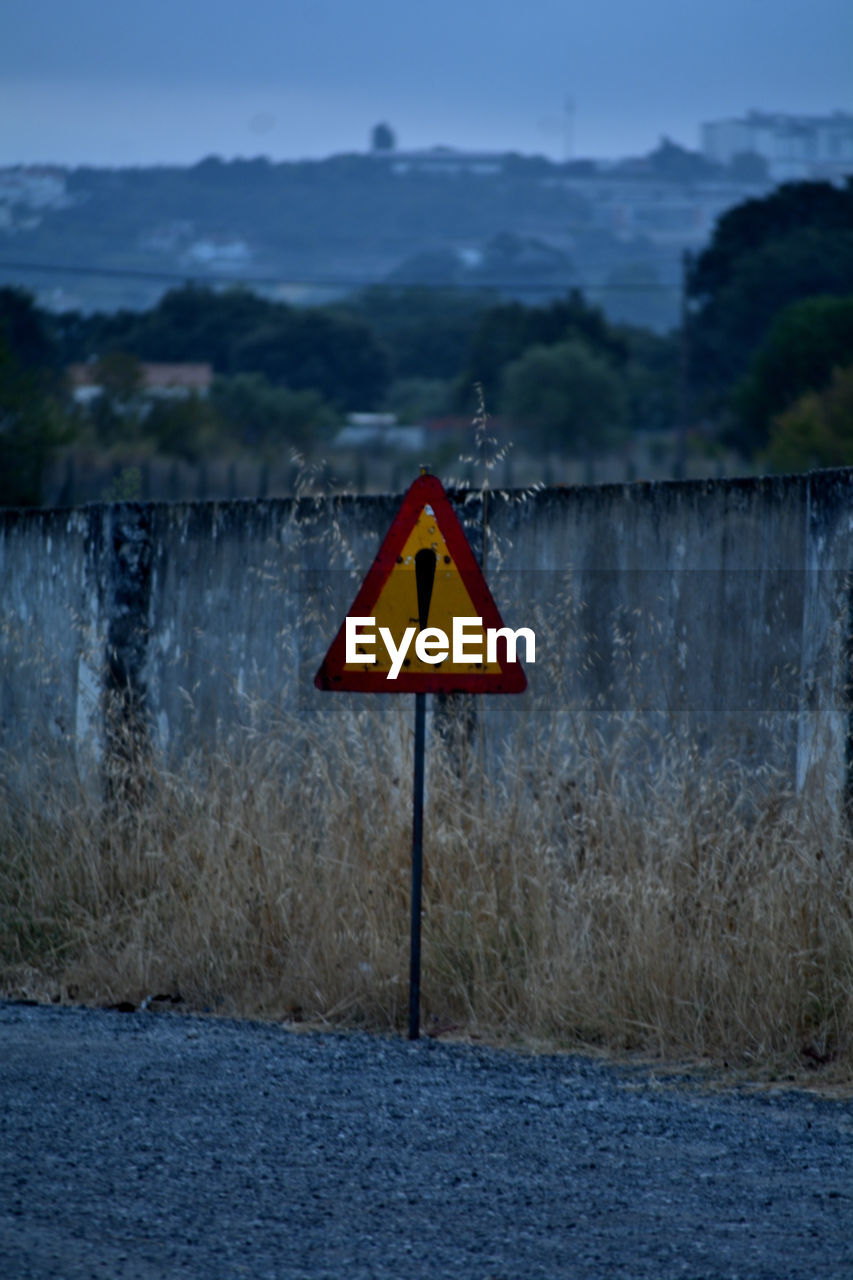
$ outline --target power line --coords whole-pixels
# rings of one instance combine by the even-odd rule
[[[486,292],[500,290],[551,293],[556,291],[576,289],[585,293],[671,293],[681,289],[681,281],[606,283],[562,282],[558,284],[539,281],[528,282],[516,280],[482,282],[462,281],[437,282],[420,280],[373,280],[333,277],[322,279],[296,279],[279,276],[242,276],[209,274],[201,276],[171,271],[145,268],[67,265],[38,262],[0,262],[0,270],[28,274],[41,274],[133,280],[182,285],[229,285],[234,287],[291,288],[307,288],[356,291],[371,288],[396,289],[411,288],[444,289],[472,292]]]

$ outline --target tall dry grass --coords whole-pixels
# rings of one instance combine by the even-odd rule
[[[508,750],[502,765],[483,768],[476,742],[452,747],[432,728],[426,815],[422,992],[424,1026],[454,1024],[475,1033],[771,1065],[828,1062],[847,1074],[853,1066],[853,860],[846,830],[765,777],[759,786],[734,768],[712,767],[675,740],[658,742],[653,770],[621,769],[619,750],[605,749],[590,729],[579,728],[571,758],[540,743],[536,760]],[[411,699],[376,708],[374,700],[337,700],[315,725],[285,721],[263,737],[246,736],[239,752],[192,758],[176,773],[131,759],[118,766],[106,796],[87,785],[49,780],[25,798],[10,791],[0,803],[0,979],[5,992],[105,1002],[179,992],[190,1007],[387,1029],[404,1027],[407,1010],[411,795]]]

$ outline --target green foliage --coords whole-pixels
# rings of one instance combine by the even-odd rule
[[[494,303],[494,295],[483,291],[445,289],[421,286],[374,286],[354,295],[337,308],[341,312],[355,316],[369,325],[387,352],[392,379],[452,379],[459,373],[460,363],[485,310]]]
[[[853,295],[845,297],[812,297],[792,304],[778,314],[767,337],[753,357],[746,377],[738,389],[739,441],[751,451],[766,444],[771,420],[807,392],[821,390],[829,383],[834,369],[849,363],[853,354]]]
[[[853,183],[841,189],[824,182],[787,183],[767,197],[747,201],[724,214],[719,220],[711,242],[691,268],[687,290],[698,306],[691,322],[691,380],[698,392],[710,394],[711,402],[719,402],[745,370],[754,351],[765,338],[776,315],[790,303],[815,294],[840,295],[853,293]]]
[[[821,390],[808,392],[772,421],[768,459],[775,471],[799,471],[819,467],[853,466],[853,364],[843,368],[836,368],[828,385]]]
[[[13,354],[7,341],[0,331],[0,506],[34,506],[40,503],[42,495],[42,479],[45,465],[56,448],[70,439],[70,428],[56,401],[49,393],[50,378],[43,380],[39,369],[25,368]]]
[[[142,363],[135,355],[122,351],[113,351],[102,356],[95,364],[93,374],[96,383],[111,400],[123,406],[129,405],[137,400],[142,389],[144,378]]]
[[[168,396],[139,404],[135,412],[127,413],[108,395],[101,396],[91,407],[98,442],[108,446],[133,444],[144,452],[151,451],[195,463],[206,457],[243,454],[272,461],[281,450],[292,448],[308,449],[337,423],[337,415],[315,390],[296,391],[273,385],[261,374],[239,374],[232,377],[215,377],[210,396]]]
[[[55,371],[59,362],[59,353],[44,314],[37,309],[31,296],[22,290],[8,287],[0,287],[0,335],[6,350],[14,365],[25,370],[39,369],[42,378],[46,379],[49,371]]]
[[[579,338],[591,349],[614,363],[622,363],[626,354],[624,342],[610,327],[599,309],[587,303],[578,291],[573,290],[567,298],[544,307],[527,307],[517,301],[491,307],[481,318],[470,345],[460,381],[466,396],[474,384],[482,384],[487,402],[497,401],[504,370],[533,346],[548,346]]]
[[[724,213],[718,220],[711,242],[695,261],[689,280],[689,294],[698,301],[704,302],[713,296],[736,275],[745,256],[762,248],[769,242],[806,228],[829,232],[850,231],[853,215],[853,182],[841,189],[827,182],[792,182],[784,184],[767,196],[746,201]]]
[[[196,462],[218,450],[223,442],[220,421],[211,403],[195,393],[185,397],[160,399],[154,402],[147,413],[141,426],[142,435],[162,454],[183,459],[189,462]]]
[[[472,261],[465,257],[452,245],[427,248],[405,258],[389,275],[389,281],[416,286],[427,282],[435,287],[488,289],[511,294],[528,302],[531,295],[540,296],[542,289],[552,294],[569,287],[577,278],[577,269],[572,260],[564,251],[541,239],[503,231],[487,240]]]
[[[70,424],[60,410],[55,394],[58,386],[58,351],[44,316],[35,306],[31,297],[18,289],[0,288],[0,505],[31,506],[41,502],[43,472],[46,464],[55,449],[70,438]]]
[[[386,396],[383,408],[387,411],[395,414],[400,423],[419,423],[434,418],[446,417],[453,414],[454,394],[453,384],[445,380],[424,378],[404,378],[392,383]]]
[[[530,431],[533,445],[587,450],[604,444],[612,427],[667,429],[673,419],[679,360],[676,342],[636,328],[615,328],[577,290],[547,306],[495,301],[495,294],[418,287],[372,287],[326,308],[292,308],[237,288],[220,291],[190,285],[168,292],[150,312],[56,317],[49,320],[64,360],[94,360],[103,394],[78,418],[87,440],[129,463],[154,452],[195,462],[205,457],[248,454],[273,461],[278,450],[294,447],[309,453],[329,435],[344,409],[386,409],[411,422],[473,411],[473,385],[484,382],[486,398],[500,414],[509,408],[504,392],[514,395],[513,411]],[[210,398],[152,398],[142,393],[140,361],[211,362],[217,372]],[[545,373],[537,405],[525,399],[524,371],[542,359]],[[542,349],[565,346],[565,360],[543,358]],[[585,421],[572,417],[580,402]]]
[[[664,136],[656,149],[649,153],[644,162],[647,168],[657,176],[672,181],[682,183],[706,180],[719,175],[719,166],[700,153],[686,149]]]
[[[210,362],[217,371],[227,372],[233,370],[233,347],[240,337],[266,321],[275,311],[274,305],[245,289],[214,290],[195,285],[189,285],[166,293],[157,306],[140,316],[138,326],[133,324],[124,344],[146,360],[184,362]]]
[[[197,394],[135,399],[123,402],[112,387],[91,403],[88,416],[98,445],[127,454],[128,446],[137,453],[157,453],[195,463],[207,457],[245,455],[272,461],[281,450],[292,448],[307,450],[331,431],[339,417],[315,390],[295,391],[271,384],[262,374],[239,374],[232,377],[215,377],[209,398]]]
[[[102,501],[111,503],[116,502],[134,502],[139,500],[142,492],[142,475],[139,467],[132,465],[121,467],[110,483],[104,489],[102,495]]]
[[[632,431],[669,431],[677,420],[680,370],[682,356],[680,335],[676,333],[664,336],[643,328],[625,326],[616,331],[627,352],[624,368],[624,385],[627,398],[628,421]]]
[[[297,310],[281,307],[263,323],[235,342],[231,354],[232,372],[258,372],[275,384],[297,390],[314,390],[340,408],[354,410],[369,408],[381,399],[389,381],[388,359],[384,350],[367,325],[360,320],[318,309]]]
[[[853,232],[827,232],[805,227],[773,241],[746,255],[730,281],[698,316],[692,329],[691,352],[691,369],[699,384],[716,386],[727,391],[745,371],[754,353],[767,336],[776,316],[791,303],[817,294],[840,295],[853,293]]]
[[[560,344],[532,346],[506,368],[501,405],[503,411],[530,435],[535,445],[587,456],[601,450],[614,441],[625,424],[627,410],[625,394],[620,376],[609,361],[581,340],[574,338]]]
[[[108,353],[92,364],[92,376],[100,391],[84,408],[76,411],[79,429],[84,436],[93,436],[95,444],[105,449],[136,444],[140,441],[146,405],[143,395],[143,367],[137,357],[125,351],[117,350]]]
[[[495,303],[493,295],[418,287],[371,288],[329,308],[292,308],[237,290],[220,293],[192,286],[169,292],[152,311],[140,314],[124,313],[70,326],[78,359],[100,350],[114,362],[120,352],[132,351],[143,360],[210,361],[221,376],[260,375],[271,387],[314,393],[336,409],[372,409],[387,403],[391,381],[410,384],[391,398],[404,404],[404,413],[433,411],[468,410],[472,385],[482,382],[491,403],[497,403],[504,369],[532,346],[551,345],[576,337],[616,365],[625,365],[627,342],[577,290],[550,305],[530,307],[520,302]],[[297,403],[297,416],[314,423],[314,409]],[[177,440],[178,427],[163,425],[161,439]],[[455,380],[458,392],[449,403],[443,385]],[[252,424],[249,437],[266,438],[267,432]]]
[[[305,448],[328,435],[337,422],[337,415],[315,390],[293,391],[287,388],[274,386],[261,374],[239,374],[232,378],[215,378],[210,401],[220,421],[222,432],[229,441],[243,449],[271,459],[281,449],[288,446]]]
[[[364,409],[380,400],[390,379],[386,352],[366,322],[354,317],[316,308],[297,309],[268,300],[241,289],[219,292],[192,285],[168,292],[151,311],[94,317],[89,325],[77,324],[74,331],[78,359],[94,350],[104,353],[131,351],[142,360],[211,363],[218,374],[260,373],[273,383],[296,390],[310,389],[344,409]]]
[[[140,360],[170,362],[209,362],[220,372],[230,372],[234,342],[275,313],[273,304],[244,289],[217,291],[193,284],[168,291],[153,308],[143,312],[120,311],[112,314],[96,314],[90,317],[62,318],[66,359],[83,359],[92,355],[102,356],[117,351],[133,352]]]

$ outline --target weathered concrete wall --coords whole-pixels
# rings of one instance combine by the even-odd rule
[[[624,486],[544,492],[506,512],[504,529],[512,548],[507,561],[519,565],[525,586],[510,594],[563,630],[552,650],[565,653],[557,706],[599,708],[603,714],[641,714],[658,727],[684,728],[700,745],[729,751],[746,766],[780,765],[803,786],[811,781],[836,795],[846,780],[848,727],[847,701],[853,472],[842,471],[755,480]]]
[[[490,494],[488,504],[487,577],[507,625],[535,627],[538,662],[528,669],[528,695],[481,700],[490,738],[498,740],[520,723],[535,734],[547,716],[559,735],[581,711],[607,723],[638,715],[661,728],[686,729],[703,745],[731,749],[746,765],[779,764],[803,786],[815,781],[836,796],[846,785],[848,758],[849,574],[853,549],[853,473],[845,470],[771,479],[543,490],[534,494]],[[101,755],[105,745],[104,697],[112,693],[145,716],[155,746],[174,760],[200,746],[221,745],[238,726],[262,725],[275,716],[308,717],[329,708],[329,697],[314,690],[312,678],[400,503],[395,497],[166,505],[121,504],[68,511],[0,512],[0,585],[3,614],[0,635],[0,747],[20,762],[46,744],[68,741],[81,761]],[[479,494],[452,495],[475,544],[482,535]]]

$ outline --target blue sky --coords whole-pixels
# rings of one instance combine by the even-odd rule
[[[741,114],[751,107],[811,114],[853,109],[853,4],[848,0],[586,0],[436,0],[416,5],[395,0],[154,0],[134,6],[128,0],[5,0],[0,47],[0,164],[57,162],[106,164],[191,163],[209,154],[297,158],[366,149],[371,126],[387,119],[403,147],[446,145],[544,154],[612,157],[649,151],[664,134],[687,146],[698,146],[701,121]],[[564,106],[572,101],[571,128]]]

